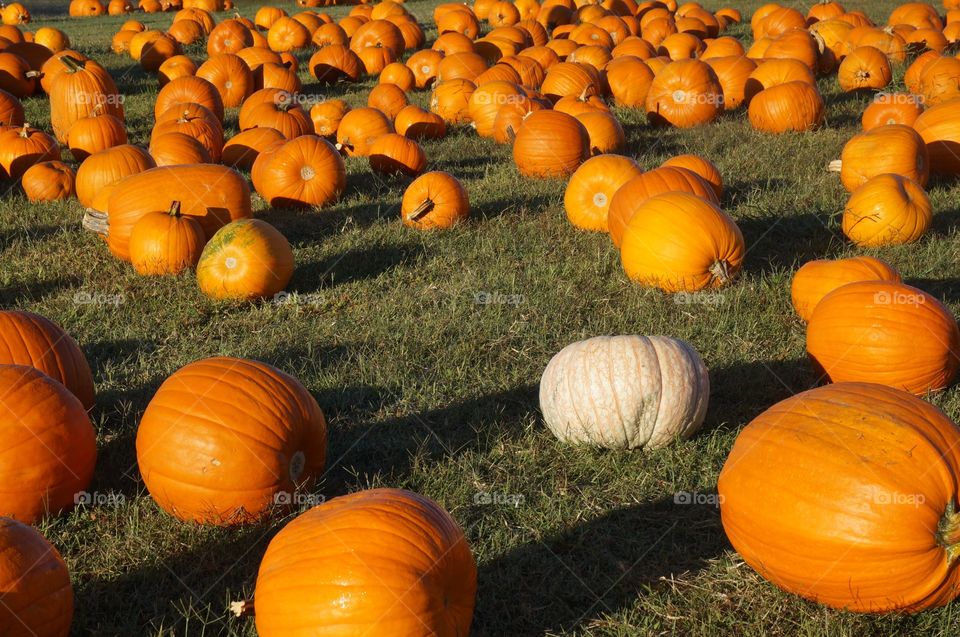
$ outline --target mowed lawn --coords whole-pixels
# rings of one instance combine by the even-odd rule
[[[648,127],[642,112],[617,110],[629,138],[629,154],[647,169],[678,153],[700,153],[718,164],[728,187],[722,205],[739,223],[748,247],[745,269],[730,287],[710,296],[673,298],[627,281],[609,237],[577,231],[564,218],[562,180],[525,180],[514,167],[510,150],[458,127],[446,139],[425,144],[429,169],[450,171],[467,186],[473,208],[471,220],[450,232],[420,233],[401,225],[398,204],[407,180],[373,177],[365,159],[348,159],[348,189],[340,204],[321,211],[277,211],[255,196],[255,213],[281,230],[294,246],[297,268],[285,303],[217,304],[200,294],[193,276],[145,279],[111,256],[100,239],[81,230],[82,209],[76,201],[32,206],[15,188],[0,196],[0,305],[42,313],[65,327],[81,344],[94,370],[98,396],[93,416],[99,435],[99,459],[93,488],[103,502],[44,523],[40,530],[62,551],[75,581],[75,635],[255,635],[252,621],[228,617],[228,603],[252,594],[257,568],[268,541],[289,518],[232,530],[182,524],[155,507],[140,479],[133,446],[139,417],[161,381],[188,362],[219,354],[264,360],[296,376],[313,392],[330,421],[328,470],[315,491],[328,498],[372,486],[402,487],[426,494],[448,509],[465,530],[480,568],[474,635],[957,635],[960,631],[958,605],[915,616],[870,617],[831,611],[780,592],[745,565],[726,543],[714,497],[717,475],[740,428],[773,403],[815,385],[818,379],[805,357],[805,328],[790,307],[789,286],[793,272],[807,259],[860,254],[841,234],[838,220],[847,195],[826,167],[855,132],[869,97],[841,95],[832,76],[820,83],[828,104],[827,125],[814,133],[770,136],[752,131],[742,110],[703,128],[681,131]],[[574,340],[615,333],[660,334],[686,339],[700,351],[710,371],[711,395],[706,425],[694,439],[654,452],[613,452],[563,446],[546,430],[538,411],[537,384],[549,357]],[[930,189],[936,212],[933,228],[918,244],[868,252],[892,262],[908,281],[960,310],[960,185],[934,180]],[[28,2],[38,25],[64,28],[75,47],[109,67],[125,96],[131,143],[148,145],[157,83],[128,58],[109,53],[109,42],[123,18],[67,19],[66,2]],[[373,82],[321,88],[303,70],[305,93],[342,97],[362,105]],[[844,4],[885,22],[894,0],[847,0]],[[28,122],[49,131],[48,101],[39,96],[26,100]],[[960,418],[960,388],[930,398],[954,419]],[[431,0],[407,5],[433,37]],[[167,28],[173,14],[137,15],[149,26]],[[732,3],[748,16],[761,2],[705,3],[710,10]],[[251,19],[258,5],[246,0],[238,10]],[[676,503],[681,492],[696,493],[695,504]],[[236,132],[236,110],[227,115],[228,136]],[[731,31],[747,42],[748,23]],[[413,99],[425,106],[430,93],[418,92]],[[326,9],[336,18],[350,9]],[[293,1],[279,5],[295,14]]]

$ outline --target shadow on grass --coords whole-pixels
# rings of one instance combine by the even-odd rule
[[[931,227],[931,232],[939,235],[948,236],[953,234],[960,230],[960,209],[953,209],[938,211],[933,216]]]
[[[376,278],[382,274],[421,258],[425,254],[424,245],[412,242],[384,245],[375,245],[358,249],[353,249],[319,260],[299,264],[288,287],[290,293],[308,293],[333,286],[358,281]]]
[[[582,628],[593,621],[632,605],[646,588],[656,586],[661,579],[702,568],[708,560],[718,557],[728,547],[720,521],[718,509],[711,505],[681,505],[666,499],[611,511],[569,530],[538,540],[532,540],[480,566],[478,602],[473,635],[537,636]]]
[[[76,288],[83,283],[83,279],[76,275],[67,275],[62,277],[27,283],[14,283],[5,287],[0,287],[0,306],[6,309],[16,308],[24,301],[37,301],[66,289]]]
[[[0,230],[0,250],[5,250],[9,248],[18,241],[33,242],[38,242],[63,232],[63,228],[59,226],[49,225],[31,226],[27,228]]]
[[[908,285],[918,288],[932,295],[938,299],[946,303],[956,303],[960,302],[960,279],[955,278],[939,279],[917,278],[914,278],[903,281]]]
[[[812,213],[803,213],[798,215],[782,216],[767,216],[752,218],[739,218],[737,222],[743,234],[747,248],[745,263],[745,270],[749,272],[760,272],[772,269],[783,268],[791,269],[797,264],[829,254],[833,246],[843,243],[842,232],[830,220],[823,216]]]

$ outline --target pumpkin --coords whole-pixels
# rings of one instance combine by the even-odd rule
[[[227,19],[218,24],[207,36],[207,53],[210,57],[221,54],[235,54],[242,49],[253,45],[253,37],[249,29],[237,19]]]
[[[477,588],[477,569],[466,539],[454,519],[432,500],[412,492],[395,489],[373,489],[339,497],[311,509],[288,524],[271,540],[259,568],[255,589],[256,631],[262,637],[305,637],[315,634],[320,626],[332,637],[344,637],[362,632],[403,637],[429,636],[452,637],[469,635]],[[343,595],[344,590],[367,591],[364,595]],[[291,602],[299,611],[291,614]]]
[[[660,288],[669,293],[684,291],[691,292],[723,286],[730,282],[740,269],[745,253],[744,239],[736,223],[713,203],[686,192],[670,192],[649,198],[638,206],[627,224],[620,247],[621,261],[627,276],[645,286]]]
[[[340,45],[349,46],[349,37],[341,26],[335,23],[327,23],[319,27],[313,34],[311,40],[312,44],[319,48],[322,48],[329,45]]]
[[[863,46],[855,49],[848,54],[840,64],[838,72],[838,79],[841,89],[847,92],[864,89],[883,89],[891,82],[892,72],[888,58],[883,52],[871,46]]]
[[[594,337],[567,345],[550,360],[540,380],[539,403],[546,425],[557,438],[567,443],[584,444],[617,449],[660,448],[676,440],[690,437],[699,429],[705,417],[710,393],[708,372],[696,350],[684,341],[663,336],[618,335]]]
[[[568,220],[576,227],[586,230],[607,232],[609,228],[608,223],[608,214],[611,202],[616,191],[633,178],[640,175],[642,171],[635,161],[629,158],[615,155],[601,155],[587,160],[573,173],[567,185],[564,196],[564,205]]]
[[[63,385],[76,396],[87,411],[94,406],[94,383],[90,368],[82,351],[74,339],[58,325],[42,316],[27,311],[3,310],[0,314],[0,365],[21,365],[35,368]]]
[[[178,274],[196,265],[206,240],[203,230],[196,220],[182,215],[180,209],[180,202],[174,200],[168,212],[148,213],[140,218],[133,226],[129,241],[130,261],[135,270],[141,275],[153,275]]]
[[[443,118],[436,114],[427,111],[415,105],[408,105],[402,109],[395,118],[394,125],[397,133],[412,139],[438,139],[446,136],[447,128]],[[314,120],[316,126],[317,120]]]
[[[449,229],[469,216],[470,206],[467,192],[457,179],[446,172],[437,171],[423,174],[416,178],[405,190],[401,204],[401,220],[405,225],[419,229]]]
[[[430,107],[431,112],[438,114],[447,124],[459,124],[469,122],[469,105],[470,99],[476,87],[471,81],[464,79],[457,79],[438,82],[440,83],[435,84],[431,94]]]
[[[262,196],[274,207],[322,207],[336,202],[346,186],[345,166],[343,160],[332,144],[323,138],[311,135],[305,135],[291,140],[274,152],[264,170]]]
[[[214,114],[206,108],[198,104],[180,104],[172,107],[163,113],[157,120],[151,134],[152,139],[168,133],[183,133],[200,141],[209,153],[212,161],[219,162],[221,158],[223,145],[223,127]]]
[[[166,133],[153,138],[150,145],[149,152],[158,167],[189,164],[202,164],[212,162],[209,153],[201,142],[183,133]]]
[[[413,74],[417,88],[426,88],[431,85],[437,76],[439,63],[444,58],[439,52],[431,50],[422,50],[414,53],[407,59],[406,64],[411,70]]]
[[[4,5],[0,11],[0,16],[4,25],[17,25],[26,24],[31,21],[31,15],[25,6],[18,2],[15,2]]]
[[[106,237],[109,250],[118,258],[129,262],[129,239],[134,224],[145,214],[167,209],[173,200],[181,201],[181,213],[195,217],[208,238],[232,220],[245,219],[251,216],[250,192],[246,180],[238,173],[226,167],[210,164],[195,164],[153,168],[127,177],[118,183],[109,196],[106,215],[88,214],[84,226]]]
[[[624,56],[613,59],[606,67],[606,78],[615,102],[620,106],[630,108],[644,108],[649,90],[654,78],[654,73],[641,59],[631,56]]]
[[[288,139],[293,139],[300,136],[310,134],[313,130],[313,124],[308,114],[292,96],[287,99],[279,95],[276,100],[253,106],[249,111],[245,110],[239,123],[242,131],[257,127],[266,127],[275,129]]]
[[[723,92],[716,74],[708,64],[699,60],[688,59],[671,62],[655,76],[647,98],[646,110],[648,119],[655,125],[670,125],[683,128],[696,126],[710,122],[723,111]]]
[[[267,31],[267,41],[270,49],[277,52],[288,52],[306,48],[311,42],[311,31],[298,21],[292,18],[284,16],[274,21]]]
[[[98,107],[105,113],[117,117],[120,121],[124,121],[123,97],[121,96],[113,79],[104,68],[92,61],[76,59],[68,54],[58,58],[62,67],[53,82],[50,91],[50,104],[51,124],[56,137],[62,143],[66,143],[69,130],[77,120],[89,115]]]
[[[204,28],[201,24],[193,20],[180,20],[174,22],[167,31],[167,35],[182,45],[187,46],[195,44],[202,40],[205,36]]]
[[[171,58],[182,54],[182,50],[178,41],[169,35],[164,34],[148,42],[144,45],[139,58],[140,65],[146,71],[152,73],[157,72],[162,64]]]
[[[891,266],[884,261],[870,256],[859,256],[850,258],[831,260],[827,259],[808,261],[794,275],[791,286],[791,298],[793,307],[802,320],[809,321],[815,307],[827,294],[844,285],[859,281],[881,280],[897,283],[901,281],[899,273]]]
[[[97,194],[126,177],[156,167],[155,162],[146,151],[139,147],[127,144],[113,147],[90,156],[81,165],[77,171],[75,183],[77,198],[84,207],[90,207]]]
[[[416,78],[413,71],[407,65],[400,62],[395,62],[384,68],[378,79],[378,84],[391,84],[395,85],[405,92],[413,89],[416,85]]]
[[[960,464],[957,427],[938,408],[899,390],[868,383],[839,383],[797,394],[764,411],[740,432],[720,474],[718,484],[721,518],[727,537],[746,562],[778,587],[827,606],[860,612],[917,611],[946,604],[958,593],[952,550],[957,541],[956,484]]]
[[[384,113],[388,119],[393,120],[396,116],[408,103],[406,95],[402,89],[394,84],[388,84],[380,83],[373,88],[368,95],[367,106],[378,109]]]
[[[871,178],[856,189],[851,195],[843,212],[842,223],[843,233],[858,246],[875,246],[904,244],[918,240],[930,226],[932,219],[932,207],[928,196],[919,184],[901,175],[883,174]]]
[[[74,597],[68,570],[58,551],[35,528],[9,518],[0,518],[0,546],[4,546],[0,558],[0,624],[7,627],[10,637],[64,637],[69,634],[74,612]]]
[[[5,175],[13,180],[19,180],[28,168],[37,163],[54,160],[60,160],[61,156],[60,147],[52,137],[41,131],[31,128],[26,122],[22,127],[0,130],[0,175]]]
[[[942,57],[939,52],[929,51],[918,56],[909,66],[904,74],[904,83],[908,91],[913,94],[919,94],[920,90],[920,80],[923,73],[927,66],[938,60]]]
[[[179,55],[168,59],[159,67],[157,72],[158,82],[162,88],[172,81],[182,77],[191,77],[195,75],[198,65],[192,59],[185,55]],[[181,98],[175,101],[171,101],[170,105],[178,102],[189,101],[196,101],[192,95],[189,100]],[[219,92],[216,97],[219,99]]]
[[[91,114],[76,121],[71,127],[67,136],[67,144],[74,158],[80,162],[93,154],[100,152],[109,148],[127,143],[127,133],[123,122],[114,116],[106,113],[99,106]]]
[[[31,69],[27,61],[18,55],[8,52],[0,51],[0,90],[4,90],[18,98],[23,98],[35,93],[36,82],[35,78],[37,73]]]
[[[395,133],[386,133],[376,138],[370,145],[368,155],[371,168],[374,172],[389,175],[401,173],[410,176],[415,176],[422,173],[426,166],[426,157],[424,151],[416,141]]]
[[[321,48],[313,54],[308,63],[311,75],[322,84],[333,84],[340,80],[344,80],[354,82],[358,80],[360,76],[362,64],[358,56],[345,45],[331,44]]]
[[[718,206],[719,200],[711,184],[689,169],[673,166],[657,168],[631,179],[617,190],[611,199],[608,214],[608,228],[614,245],[620,247],[627,224],[639,205],[654,195],[677,191],[686,192],[704,198]]]
[[[371,145],[379,136],[393,132],[393,127],[390,121],[380,110],[367,107],[352,109],[344,115],[337,130],[337,149],[343,151],[349,156],[365,156],[369,155]]]
[[[563,62],[550,67],[540,88],[542,93],[554,103],[563,97],[584,95],[588,96],[602,94],[599,73],[591,66],[574,62]]]
[[[916,288],[896,282],[878,280],[849,283],[826,295],[815,307],[807,327],[807,351],[816,368],[831,382],[853,381],[879,383],[917,394],[944,389],[950,385],[960,364],[960,331],[952,314],[934,297]]]
[[[176,106],[188,103],[198,104],[205,107],[212,112],[218,121],[222,123],[224,119],[224,104],[219,92],[211,82],[202,78],[191,75],[172,79],[159,91],[154,106],[154,116],[159,118]]]
[[[201,291],[209,297],[219,300],[249,300],[272,297],[285,288],[292,275],[294,267],[293,253],[286,238],[270,224],[256,219],[243,219],[226,225],[210,238],[197,265],[197,278]]]
[[[711,186],[718,200],[723,196],[723,180],[719,170],[711,161],[701,156],[690,154],[684,154],[672,157],[663,162],[662,166],[684,168],[693,172],[699,176]]]
[[[790,131],[803,132],[820,126],[824,120],[824,104],[823,99],[816,87],[806,82],[793,81],[766,88],[751,99],[748,109],[748,114],[751,125],[754,129],[764,132],[778,134]]]
[[[302,488],[307,490],[324,469],[326,448],[326,420],[315,400],[297,379],[263,362],[235,358],[215,357],[187,364],[165,380],[151,399],[140,422],[136,436],[137,461],[147,489],[160,508],[181,520],[220,525],[232,525],[256,521],[268,515],[278,502]],[[246,223],[266,226],[265,222],[252,220]]]
[[[75,494],[86,489],[91,481],[96,460],[96,441],[93,427],[81,401],[63,385],[32,366],[16,365],[0,365],[0,386],[4,387],[4,405],[6,416],[0,423],[0,430],[6,443],[6,449],[0,460],[0,478],[4,484],[17,486],[0,493],[0,514],[32,525],[49,513],[56,514],[73,507]]]
[[[224,107],[229,108],[240,106],[245,98],[254,92],[254,81],[252,73],[243,60],[238,56],[231,54],[220,54],[209,57],[196,71],[196,76],[210,82],[220,94]]]
[[[47,202],[71,198],[75,193],[75,173],[71,167],[60,161],[49,161],[34,164],[23,173],[21,180],[21,185],[29,201],[34,202]]]
[[[336,133],[343,118],[350,109],[349,105],[344,101],[340,99],[331,99],[329,100],[324,100],[312,106],[309,113],[314,126],[314,130],[317,135],[331,139],[335,138]]]
[[[929,162],[928,153],[923,140],[915,130],[907,126],[894,124],[879,127],[857,135],[850,139],[844,147],[840,161],[831,162],[830,170],[840,172],[841,181],[848,192],[853,191],[877,175],[888,173],[897,174],[908,178],[923,186],[927,183],[929,175]]]
[[[957,110],[960,99],[935,105],[927,109],[915,120],[913,127],[920,135],[926,143],[930,162],[931,170],[938,174],[951,176],[960,174],[960,117]]]
[[[566,114],[550,110],[543,110],[530,113],[524,118],[516,134],[513,149],[513,157],[519,171],[522,175],[530,177],[563,177],[572,174],[582,162],[590,156],[589,135],[581,123],[575,118]]]
[[[17,126],[21,126],[25,123],[24,116],[24,109],[19,99],[8,92],[0,90],[0,126],[12,127]]]
[[[257,157],[265,148],[278,141],[286,141],[283,135],[274,128],[255,128],[239,133],[225,143],[222,160],[225,165],[250,171]]]
[[[716,74],[722,90],[724,110],[735,110],[747,100],[747,86],[751,76],[757,67],[756,63],[750,59],[742,56],[729,56],[705,59]]]
[[[864,111],[861,120],[862,127],[865,131],[888,125],[897,124],[912,126],[923,111],[923,101],[916,96],[906,93],[882,93],[877,95]]]
[[[960,60],[953,57],[937,57],[925,65],[920,73],[916,90],[925,105],[932,106],[955,99],[960,97],[960,90],[956,78],[960,70]]]
[[[624,131],[617,118],[612,113],[604,111],[583,112],[575,117],[583,125],[588,134],[589,145],[591,155],[622,152],[626,145],[626,137]]]

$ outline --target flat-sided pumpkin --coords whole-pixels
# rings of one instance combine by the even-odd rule
[[[204,294],[218,300],[249,300],[272,297],[284,289],[292,276],[294,265],[292,250],[286,238],[270,224],[258,219],[244,219],[224,225],[208,242],[197,266],[197,276],[199,287]]]
[[[918,394],[946,388],[950,385],[960,364],[960,331],[952,314],[934,297],[916,288],[892,281],[862,281],[845,285],[828,294],[816,305],[807,327],[807,350],[816,367],[832,382],[870,382],[884,384]]]
[[[229,526],[254,521],[268,515],[276,504],[290,503],[296,490],[309,488],[324,468],[326,447],[326,421],[314,398],[297,379],[263,362],[225,357],[215,357],[190,363],[167,378],[150,401],[137,430],[136,446],[139,468],[150,494],[162,509],[182,520]]]
[[[396,637],[462,637],[469,634],[477,588],[476,566],[466,539],[454,519],[432,500],[408,491],[393,489],[375,489],[342,496],[311,509],[288,524],[271,540],[260,566],[255,589],[257,633],[263,637],[309,637],[321,629],[330,637],[347,637],[363,633]],[[366,591],[361,595],[344,595],[344,591]]]
[[[860,612],[918,611],[947,604],[960,590],[955,559],[960,538],[960,519],[956,511],[960,473],[960,438],[957,427],[935,406],[896,389],[867,383],[841,383],[807,391],[780,402],[761,414],[740,432],[720,474],[718,485],[722,523],[730,542],[748,564],[780,588],[831,607]]]
[[[551,359],[540,380],[539,401],[546,425],[561,441],[613,448],[658,448],[678,439],[692,436],[704,421],[709,397],[709,375],[699,355],[687,342],[663,336],[622,335],[594,337],[568,345]]]
[[[792,279],[791,290],[791,298],[793,307],[802,320],[809,321],[817,304],[828,294],[841,286],[859,281],[883,280],[897,283],[901,281],[899,273],[885,261],[869,256],[857,256],[855,257],[832,260],[826,259],[809,261],[799,268]]]

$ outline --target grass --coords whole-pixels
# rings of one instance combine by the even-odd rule
[[[215,304],[199,294],[193,274],[174,279],[142,278],[110,255],[100,240],[81,231],[78,202],[31,206],[16,190],[0,197],[0,306],[38,311],[63,325],[80,342],[95,372],[100,456],[93,491],[124,496],[121,506],[90,506],[42,524],[42,531],[61,549],[75,579],[75,635],[173,636],[254,635],[252,622],[228,618],[227,603],[250,594],[265,545],[286,520],[232,531],[181,524],[158,509],[146,493],[136,467],[134,441],[138,419],[160,382],[189,361],[220,354],[262,359],[296,375],[312,392],[329,417],[329,469],[317,491],[328,497],[382,484],[416,490],[438,500],[464,527],[480,567],[474,635],[951,635],[960,631],[958,606],[911,616],[870,617],[831,611],[781,592],[758,576],[729,548],[715,506],[674,504],[677,492],[714,493],[717,475],[740,427],[773,403],[818,382],[805,356],[803,325],[789,307],[789,281],[798,265],[811,258],[855,254],[838,229],[846,194],[825,167],[853,133],[869,97],[841,96],[832,77],[822,79],[829,124],[815,133],[769,136],[753,132],[740,111],[707,127],[685,131],[649,129],[641,112],[618,111],[629,137],[629,152],[646,168],[680,152],[703,153],[719,166],[728,184],[722,205],[741,225],[749,250],[744,273],[709,303],[682,303],[627,281],[608,237],[574,231],[563,215],[561,181],[530,181],[519,176],[506,149],[458,128],[442,141],[425,143],[430,169],[448,170],[463,180],[473,203],[472,221],[450,232],[421,234],[399,223],[399,203],[405,181],[373,178],[365,161],[349,159],[347,194],[338,205],[322,211],[291,212],[267,209],[257,198],[256,214],[279,228],[293,243],[297,264],[291,303]],[[608,333],[666,334],[688,340],[701,352],[711,372],[710,410],[703,431],[693,439],[655,452],[614,452],[563,447],[545,429],[537,411],[536,386],[549,357],[573,340]],[[958,230],[960,186],[934,181],[930,189],[937,213],[932,231],[919,244],[872,251],[898,267],[906,279],[960,309]],[[157,84],[128,59],[108,53],[110,38],[123,19],[69,20],[62,4],[45,0],[31,5],[37,23],[65,29],[76,47],[108,66],[124,92],[132,142],[147,145]],[[353,104],[362,104],[372,83],[321,90],[304,75],[306,93],[343,96]],[[881,21],[897,3],[891,0],[848,0]],[[45,98],[26,100],[30,123],[47,128],[50,119]],[[954,419],[960,418],[960,390],[952,389],[932,398]],[[425,26],[437,0],[408,4]],[[166,27],[171,15],[137,16],[149,25]],[[510,298],[512,303],[477,303],[483,293]],[[257,5],[241,1],[240,11],[251,18]],[[736,3],[748,15],[760,1]],[[748,41],[750,29],[740,25],[733,33]],[[236,133],[236,110],[226,124]]]

